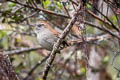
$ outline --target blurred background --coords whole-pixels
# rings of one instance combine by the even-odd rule
[[[55,59],[49,72],[47,80],[119,80],[120,62],[120,55],[119,57],[120,49],[120,1],[118,0],[0,0],[0,52],[1,52],[8,55],[16,73],[20,79],[21,80],[42,80],[43,71],[44,71],[46,63],[46,60],[51,52],[44,49],[40,49],[39,44],[36,38],[36,34],[34,32],[34,26],[30,26],[43,19],[46,23],[49,22],[51,26],[50,27],[61,33],[66,27],[69,23],[72,17],[76,17],[73,15],[76,13],[78,5],[82,6],[81,7],[81,10],[79,14],[80,14],[76,22],[73,26],[70,32],[67,36],[67,40],[73,42],[72,44],[66,47],[62,50],[60,54],[57,54]]]

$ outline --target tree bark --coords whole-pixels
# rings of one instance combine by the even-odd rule
[[[6,55],[2,55],[4,54],[0,53],[0,80],[19,80],[19,79],[16,74],[11,64],[8,56]]]

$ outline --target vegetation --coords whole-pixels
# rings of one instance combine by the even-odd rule
[[[120,55],[119,57],[120,49],[120,0],[0,0],[0,80],[57,80],[115,80],[119,78],[120,64],[119,66],[120,60]],[[60,36],[55,44],[52,51],[48,51],[41,48],[36,38],[34,31],[35,26],[32,25],[42,20],[45,21],[46,24],[49,23],[51,28],[61,33]],[[60,50],[60,54],[56,53],[57,49],[56,50],[55,45],[58,49],[62,42],[65,38],[70,44],[70,45],[64,47],[64,49]],[[14,75],[11,78],[10,74]],[[6,65],[7,62],[10,65]]]

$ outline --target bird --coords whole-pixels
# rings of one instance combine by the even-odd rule
[[[46,21],[40,21],[35,24],[34,32],[36,33],[38,42],[42,48],[48,50],[48,51],[52,51],[54,43],[56,42],[59,37],[60,33],[56,31],[56,30],[52,28],[50,24]],[[63,40],[63,45],[60,47],[63,48],[63,46],[68,45],[66,41]]]

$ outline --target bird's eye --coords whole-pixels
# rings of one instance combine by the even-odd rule
[[[44,25],[45,24],[38,24],[38,27],[40,27]]]

